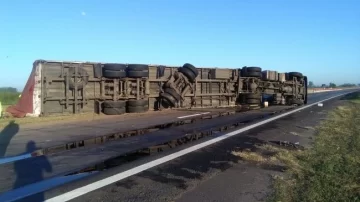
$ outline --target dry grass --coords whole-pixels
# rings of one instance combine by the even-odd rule
[[[255,151],[250,151],[252,150],[247,149],[243,151],[233,151],[232,154],[239,157],[243,160],[257,163],[261,164],[274,165],[290,165],[294,167],[300,167],[297,163],[297,158],[302,154],[302,150],[289,150],[271,145],[269,144],[264,144],[262,145],[256,145],[255,147]]]
[[[275,202],[282,201],[296,202],[309,201],[360,201],[360,119],[360,104],[349,103],[347,106],[339,107],[330,114],[327,120],[318,127],[313,147],[296,156],[291,152],[282,151],[277,154],[277,158],[285,164],[288,168],[285,177],[275,177],[274,184],[274,192],[270,200]],[[353,101],[358,94],[352,94],[349,100]]]
[[[244,160],[259,163],[268,163],[274,160],[267,157],[266,157],[259,153],[250,151],[251,150],[246,150],[244,151],[233,151],[232,154],[241,158]]]
[[[2,105],[2,109],[3,113],[7,111],[5,110],[11,105]]]
[[[339,107],[329,114],[328,118],[316,129],[316,135],[313,147],[304,151],[300,150],[290,150],[267,144],[255,146],[254,150],[234,151],[232,154],[239,157],[243,160],[253,162],[262,165],[280,165],[286,167],[286,172],[281,176],[275,176],[273,184],[274,191],[269,201],[276,202],[331,201],[360,201],[360,104],[358,104],[360,99],[360,93],[356,93],[346,97],[346,99],[350,100],[348,105]]]

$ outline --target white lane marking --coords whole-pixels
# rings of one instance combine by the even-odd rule
[[[90,192],[101,188],[136,174],[164,163],[192,152],[213,144],[246,131],[268,123],[286,116],[318,104],[319,103],[350,93],[348,92],[319,101],[285,113],[245,127],[240,129],[223,135],[199,144],[193,146],[171,154],[147,163],[141,165],[120,173],[114,175],[92,183],[87,185],[57,196],[46,200],[46,202],[61,202],[68,201],[83,195]]]
[[[179,119],[191,117],[196,116],[208,114],[211,112],[203,112],[205,113],[200,113],[196,114],[188,115],[177,117]]]

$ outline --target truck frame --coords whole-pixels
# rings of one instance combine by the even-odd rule
[[[37,94],[39,98],[39,114],[43,116],[65,114],[73,114],[87,112],[103,113],[109,115],[117,115],[125,113],[145,112],[151,110],[161,110],[165,108],[177,109],[196,108],[231,107],[240,106],[260,107],[265,100],[271,105],[302,105],[307,103],[307,77],[298,72],[278,73],[277,71],[263,70],[259,67],[225,68],[214,68],[196,67],[188,63],[181,66],[111,63],[38,60],[34,62],[35,78],[39,90]]]

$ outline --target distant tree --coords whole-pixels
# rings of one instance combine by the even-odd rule
[[[11,105],[16,104],[16,103],[19,99],[20,92],[19,94],[19,91],[18,93],[16,88],[8,87],[0,87],[0,102],[4,105]]]
[[[315,87],[314,83],[311,81],[309,81],[308,87],[312,88]]]
[[[339,86],[342,87],[355,87],[356,85],[357,84],[345,83]]]
[[[0,92],[6,92],[17,93],[18,92],[16,88],[10,87],[0,87]]]
[[[322,84],[321,86],[322,88],[326,88],[327,87],[326,84]]]
[[[336,84],[331,82],[330,81],[329,87],[332,88],[336,88]]]

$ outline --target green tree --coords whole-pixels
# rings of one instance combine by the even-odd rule
[[[332,88],[336,88],[336,84],[331,82],[330,81],[329,87]]]
[[[6,92],[17,93],[18,92],[16,88],[10,87],[0,87],[0,92]]]
[[[313,88],[314,87],[314,83],[311,81],[309,81],[308,87]]]
[[[339,86],[342,87],[355,87],[356,85],[357,84],[345,83]]]
[[[19,92],[18,93],[16,88],[8,87],[0,87],[0,102],[4,105],[9,105],[16,104],[17,100],[18,101],[20,93]]]

